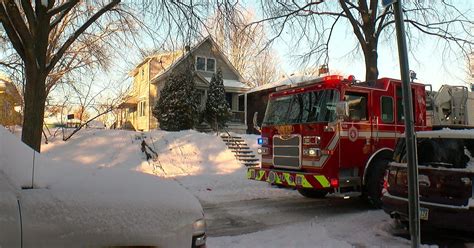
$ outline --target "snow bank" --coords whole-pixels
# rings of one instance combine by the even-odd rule
[[[73,165],[96,168],[110,167],[141,172],[177,181],[195,195],[203,202],[217,203],[222,202],[270,197],[281,197],[298,194],[294,191],[273,188],[264,183],[246,179],[246,167],[239,163],[232,152],[228,149],[220,137],[213,134],[200,133],[192,130],[177,132],[155,131],[142,133],[122,130],[82,130],[66,142],[59,140],[51,140],[49,144],[43,146],[43,153],[54,160],[70,160],[74,161]],[[145,156],[140,150],[141,136],[146,136],[145,141],[158,155],[156,161],[146,161]],[[243,135],[251,148],[256,151],[256,135]]]
[[[31,187],[47,189],[65,198],[93,206],[98,203],[114,205],[122,207],[129,206],[133,212],[133,205],[137,203],[144,204],[151,204],[155,208],[168,210],[173,209],[183,212],[201,212],[201,207],[196,198],[173,180],[168,180],[120,168],[129,165],[135,166],[141,162],[137,144],[126,151],[127,145],[123,145],[122,149],[123,153],[119,150],[111,152],[116,148],[111,136],[126,140],[130,142],[127,136],[117,136],[117,132],[102,131],[100,136],[94,138],[95,132],[87,132],[71,143],[65,143],[61,141],[57,141],[45,147],[51,149],[56,148],[57,153],[46,153],[49,157],[37,153],[20,141],[18,137],[0,127],[0,169],[11,181],[17,187]]]
[[[124,169],[128,170],[133,169],[141,165],[141,163],[147,163],[143,158],[140,151],[140,141],[135,140],[136,132],[120,130],[107,130],[85,129],[79,132],[66,142],[63,141],[59,138],[50,140],[50,143],[42,146],[42,155],[46,155],[53,160],[70,161],[74,161],[73,166],[82,166],[96,168],[104,168],[102,167]]]
[[[273,188],[264,183],[246,179],[246,168],[235,158],[233,153],[228,149],[220,137],[213,134],[200,133],[192,130],[185,130],[187,131],[176,132],[154,131],[146,134],[148,143],[153,143],[152,147],[158,152],[158,160],[149,164],[143,163],[137,169],[140,171],[164,177],[173,178],[189,190],[203,202],[214,203],[270,197],[282,197],[287,195],[298,194],[293,191],[282,190]],[[256,150],[256,147],[249,142],[249,145]]]

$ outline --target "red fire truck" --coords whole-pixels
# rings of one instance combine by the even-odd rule
[[[249,168],[247,172],[248,179],[263,181],[282,187],[297,189],[304,197],[321,198],[331,192],[345,197],[363,194],[375,207],[380,207],[385,169],[392,157],[397,138],[404,134],[404,118],[402,100],[402,89],[400,80],[385,78],[370,82],[356,82],[352,76],[346,79],[337,75],[331,75],[318,79],[284,87],[271,94],[261,129],[261,137],[257,140],[261,146],[258,150],[262,157],[260,167]],[[458,109],[443,109],[441,105],[436,107],[436,113],[442,114],[433,114],[433,104],[434,100],[426,89],[426,85],[418,83],[411,83],[413,102],[414,123],[416,131],[432,129],[434,117],[437,123],[448,123],[451,113],[462,114]],[[455,120],[451,114],[451,124]],[[441,98],[439,103],[446,103]],[[466,104],[467,99],[461,102]],[[468,118],[464,113],[463,118]]]

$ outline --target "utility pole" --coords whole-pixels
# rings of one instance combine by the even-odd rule
[[[416,139],[414,129],[412,99],[412,93],[410,85],[410,78],[405,31],[404,26],[404,20],[400,0],[392,0],[391,3],[393,4],[397,38],[399,57],[400,70],[402,82],[403,101],[405,122],[405,136],[407,153],[408,181],[409,229],[410,227],[411,245],[414,248],[418,248],[420,245],[420,230],[419,207],[419,199],[418,170],[416,148]]]

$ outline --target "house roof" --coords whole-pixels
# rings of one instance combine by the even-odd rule
[[[285,77],[275,82],[266,84],[256,87],[255,87],[250,90],[246,92],[247,94],[251,93],[265,90],[281,86],[294,84],[307,81],[313,80],[318,78],[321,76],[315,75],[291,75],[293,76]]]
[[[244,80],[240,73],[237,70],[228,59],[221,50],[217,43],[213,40],[211,36],[208,36],[202,40],[197,44],[191,48],[189,52],[184,53],[179,59],[175,61],[167,68],[161,73],[157,75],[151,79],[151,83],[154,83],[159,80],[166,76],[176,67],[182,62],[184,61],[196,51],[207,41],[211,42],[212,46],[217,50],[218,54],[228,66],[235,74],[238,78],[238,81],[243,82],[244,82]]]
[[[139,68],[144,64],[151,60],[155,59],[159,59],[166,56],[172,56],[178,58],[176,57],[182,56],[183,52],[182,50],[175,50],[177,51],[172,51],[157,53],[150,55],[144,58],[134,69],[129,72],[129,76],[133,76],[138,73]]]
[[[138,99],[136,97],[132,96],[125,98],[124,101],[117,107],[120,108],[131,108],[136,107],[138,103]]]
[[[223,83],[225,87],[245,88],[250,88],[249,86],[237,80],[227,79],[223,79]],[[210,82],[212,78],[208,77],[202,77],[208,82]]]

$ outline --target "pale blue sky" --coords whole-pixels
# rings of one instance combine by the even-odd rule
[[[437,89],[443,84],[449,84],[460,85],[467,81],[468,77],[466,73],[467,66],[467,62],[460,53],[447,56],[443,56],[443,50],[438,38],[426,36],[422,36],[411,47],[408,43],[410,49],[409,60],[410,68],[416,72],[419,82],[433,85],[433,89]],[[355,37],[347,22],[339,22],[336,27],[329,49],[329,68],[347,74],[355,75],[357,79],[365,80],[365,65],[362,53],[356,54],[350,52],[354,47],[356,43]],[[379,77],[387,77],[400,78],[396,38],[393,34],[393,38],[386,42],[382,41],[379,42],[379,58],[378,62],[379,70]],[[304,48],[294,51],[294,47],[291,43],[295,38],[283,33],[282,38],[276,40],[273,46],[279,57],[280,65],[284,72],[288,75],[303,69],[298,61],[291,57],[296,53],[304,53]],[[469,0],[455,0],[454,4],[462,10],[466,10],[473,9],[473,1]],[[258,7],[247,2],[247,6],[259,13]],[[468,12],[468,18],[474,21],[474,12]]]
[[[441,45],[437,44],[438,39],[426,36],[422,39],[418,40],[417,46],[410,51],[409,58],[410,68],[416,72],[418,77],[418,82],[433,85],[433,89],[437,89],[443,84],[448,84],[461,85],[467,80],[467,76],[466,72],[467,66],[466,62],[459,53],[449,57],[443,56]],[[353,75],[360,80],[365,80],[365,65],[362,53],[356,54],[349,52],[356,46],[356,40],[348,22],[339,22],[336,26],[329,48],[329,69],[341,72],[346,75]],[[284,32],[282,37],[277,39],[273,45],[273,48],[278,58],[278,66],[282,68],[282,73],[289,75],[296,72],[302,71],[305,69],[293,55],[297,54],[301,54],[305,52],[304,46],[298,49],[292,43],[295,37],[290,37]],[[379,46],[379,77],[385,77],[400,78],[400,74],[398,64],[398,56],[396,44],[396,37],[393,35],[389,41],[380,41]],[[137,48],[131,44],[123,51],[116,51],[121,54],[125,53],[128,55],[112,62],[113,63],[112,70],[105,74],[103,80],[124,81],[131,82],[130,78],[127,78],[127,73],[139,59]],[[473,9],[474,1],[468,0],[453,0],[457,6],[462,5],[459,8],[466,10]],[[260,14],[259,5],[257,6],[254,1],[244,1],[244,5],[251,11],[255,12],[258,20]],[[153,47],[153,43],[149,40],[145,39],[146,46]],[[471,19],[474,19],[474,13],[470,11]]]

